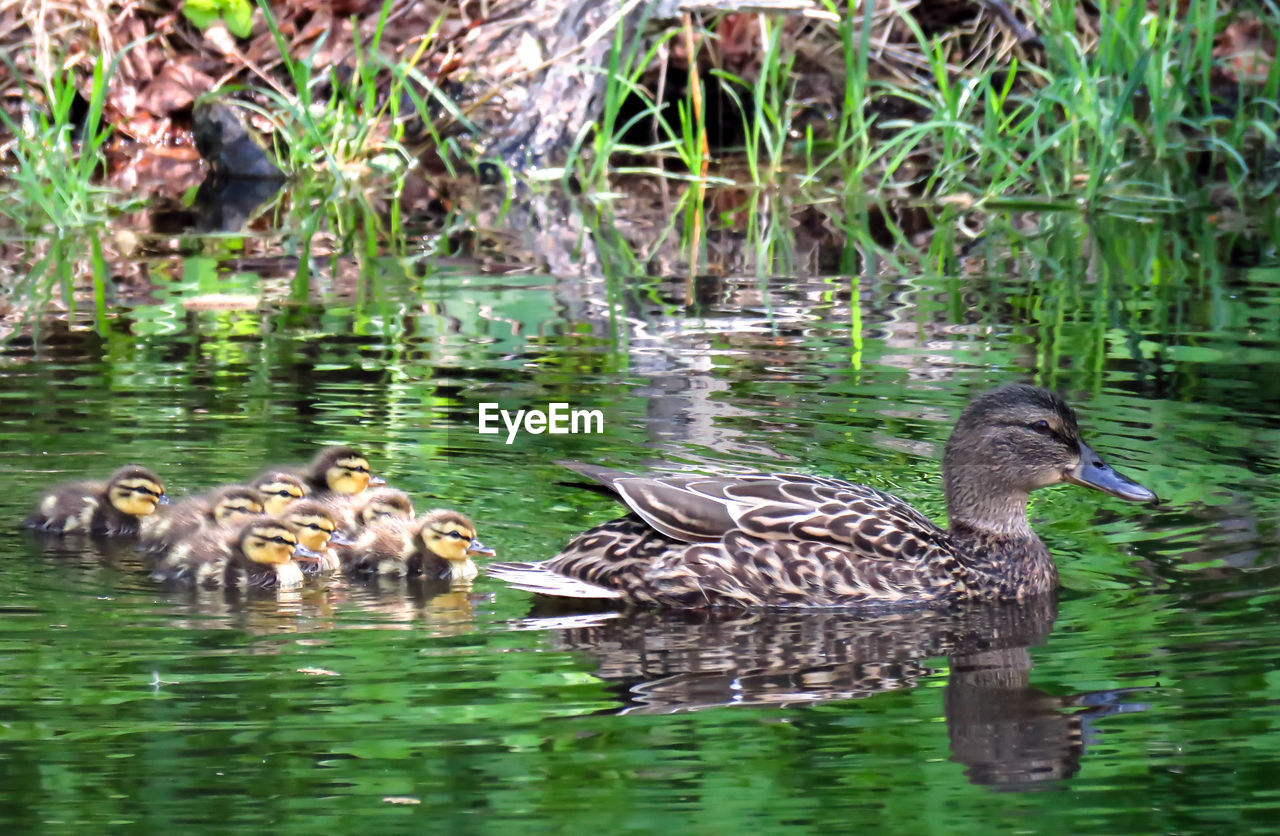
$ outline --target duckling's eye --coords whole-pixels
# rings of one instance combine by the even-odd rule
[[[460,540],[467,539],[471,539],[466,537],[458,531],[449,531],[448,536],[454,539]]]
[[[1039,433],[1046,435],[1052,435],[1052,429],[1049,423],[1045,420],[1041,419],[1034,422],[1030,425],[1030,428]]]

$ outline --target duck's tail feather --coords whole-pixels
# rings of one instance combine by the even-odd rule
[[[592,481],[611,489],[615,489],[614,484],[618,479],[627,478],[632,475],[623,471],[612,468],[568,460],[557,460],[557,464]]]
[[[623,597],[619,591],[547,570],[541,563],[518,562],[495,563],[486,568],[490,576],[503,581],[515,588],[543,595],[562,597],[596,599],[618,599]]]

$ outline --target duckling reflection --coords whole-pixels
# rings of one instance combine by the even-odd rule
[[[83,533],[63,534],[35,529],[24,532],[33,554],[38,554],[52,562],[56,572],[64,576],[74,574],[77,582],[101,589],[103,584],[116,583],[122,575],[129,576],[144,574],[149,569],[134,540],[96,536]]]
[[[257,636],[322,632],[333,629],[335,624],[326,603],[327,589],[291,589],[229,586],[179,585],[168,584],[160,588],[170,614],[164,623],[172,629],[205,631],[212,629],[230,629]],[[276,652],[264,644],[254,646],[254,651]]]
[[[439,636],[464,635],[475,631],[475,608],[478,603],[491,600],[491,596],[472,592],[468,584],[456,585],[449,580],[381,574],[355,581],[339,580],[328,588],[338,606],[348,613],[359,612],[365,617],[359,626],[365,629],[404,630],[426,630],[428,634]],[[354,626],[349,619],[345,626]]]
[[[597,659],[597,676],[616,683],[625,703],[616,713],[672,713],[727,706],[799,706],[872,696],[878,693],[912,687],[937,672],[926,664],[931,657],[948,657],[950,673],[943,700],[953,759],[963,764],[971,782],[1007,787],[1032,786],[1075,775],[1086,746],[1085,724],[1092,716],[1140,708],[1120,703],[1117,691],[1056,697],[1029,686],[1030,646],[1045,641],[1057,612],[1053,600],[1039,599],[1030,602],[980,605],[954,611],[860,617],[839,612],[727,614],[645,611],[527,620],[520,625],[529,628],[579,623],[551,633],[556,649],[586,651]],[[1083,711],[1069,714],[1068,707],[1089,706]]]

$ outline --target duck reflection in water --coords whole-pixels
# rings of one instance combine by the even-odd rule
[[[1128,690],[1055,696],[1030,686],[1031,646],[1045,642],[1056,614],[1056,603],[1048,597],[1025,602],[969,606],[954,611],[865,616],[842,612],[761,612],[749,614],[646,611],[526,619],[519,626],[529,629],[553,628],[551,639],[556,649],[587,652],[596,659],[598,676],[617,685],[624,703],[615,713],[673,713],[728,706],[801,706],[871,696],[883,692],[913,687],[937,671],[926,664],[929,659],[946,656],[949,673],[943,704],[952,756],[973,783],[1012,789],[1034,788],[1076,775],[1088,741],[1090,724],[1099,717],[1146,707],[1122,702]]]

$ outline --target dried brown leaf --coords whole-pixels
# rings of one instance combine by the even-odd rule
[[[198,95],[211,91],[215,83],[211,77],[196,69],[188,61],[173,61],[165,64],[158,75],[143,89],[138,98],[138,106],[158,116],[166,116],[189,107]]]

